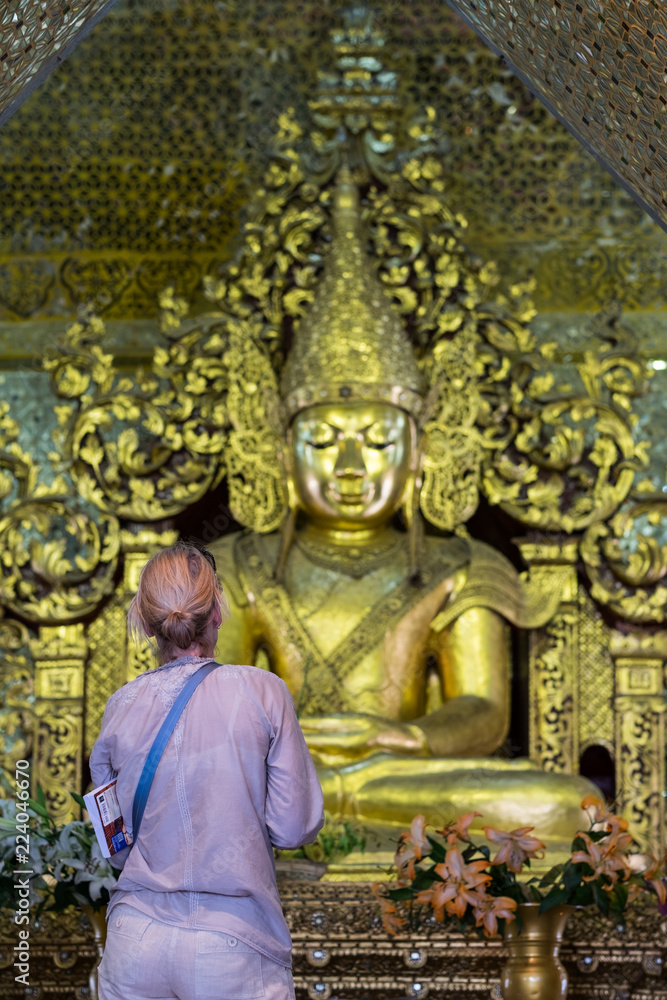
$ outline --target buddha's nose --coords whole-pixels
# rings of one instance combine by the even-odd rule
[[[337,479],[360,479],[364,477],[366,473],[366,468],[362,456],[360,443],[354,438],[346,438],[341,445],[336,463],[335,462],[334,473]]]

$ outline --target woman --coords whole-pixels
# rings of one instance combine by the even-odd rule
[[[249,666],[219,665],[197,687],[177,723],[158,766],[135,844],[111,859],[123,870],[108,907],[108,938],[99,972],[99,1000],[137,1000],[162,998],[234,1000],[285,1000],[295,997],[291,974],[291,941],[278,898],[272,847],[291,849],[314,840],[324,820],[320,786],[285,683],[271,673]],[[174,700],[188,678],[214,655],[218,630],[227,612],[212,555],[182,543],[155,555],[144,568],[127,618],[131,632],[155,639],[160,665],[125,685],[110,698],[89,765],[95,787],[117,776],[117,794],[125,821],[129,827],[135,791],[150,747]]]

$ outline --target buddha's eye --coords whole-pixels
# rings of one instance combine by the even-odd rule
[[[336,437],[331,427],[325,427],[314,429],[309,432],[305,442],[314,449],[321,450],[332,447],[336,442]]]
[[[366,434],[366,446],[374,450],[382,451],[387,449],[394,445],[394,441],[391,436],[391,432],[386,428],[381,426],[379,427],[371,427]]]

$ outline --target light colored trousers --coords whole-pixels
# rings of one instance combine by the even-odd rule
[[[125,904],[120,904],[111,912],[103,958],[98,971],[99,1000],[295,1000],[294,987],[290,970],[267,958],[236,938],[217,932],[191,930],[162,923]]]

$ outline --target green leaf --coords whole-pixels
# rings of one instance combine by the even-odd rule
[[[620,915],[622,914],[626,907],[628,899],[628,886],[621,884],[617,884],[612,892],[608,894],[611,898],[610,903],[612,913]]]
[[[489,895],[494,896],[506,896],[512,899],[518,904],[526,902],[526,897],[523,885],[519,883],[515,883],[510,885],[503,885],[491,887],[497,891],[489,891]],[[534,901],[541,901],[542,897],[538,893],[538,898]]]
[[[597,831],[593,830],[589,834],[590,839],[594,842],[599,842],[609,836],[609,832],[602,830]]]
[[[608,893],[602,889],[600,887],[595,881],[591,885],[594,901],[604,915],[607,916],[610,910],[610,902]]]
[[[44,805],[40,804],[38,801],[28,798],[27,802],[30,808],[37,814],[42,816],[51,822],[51,818],[47,810]],[[39,795],[39,788],[38,793]]]
[[[543,898],[539,908],[539,912],[543,913],[557,906],[563,905],[569,903],[569,893],[565,890],[561,888],[554,888]]]
[[[578,887],[582,880],[582,871],[577,869],[581,866],[577,866],[566,864],[564,867],[562,882],[564,887],[568,892],[572,891]],[[585,865],[588,869],[589,865]]]
[[[462,851],[462,856],[466,864],[470,862],[474,855],[477,848],[474,844],[471,844]]]
[[[432,838],[431,836],[427,835],[426,838],[431,847],[430,855],[436,863],[440,863],[444,862],[446,855],[445,847],[440,843]]]
[[[590,883],[582,883],[576,890],[571,901],[576,906],[588,906],[593,904],[594,900]]]
[[[442,881],[439,875],[431,869],[424,870],[418,868],[415,873],[415,877],[412,882],[412,889],[415,891],[419,891],[430,888],[434,882],[438,882]]]
[[[564,872],[565,864],[561,863],[552,867],[539,881],[539,885],[543,887],[555,884],[558,880],[559,876]]]
[[[36,792],[37,796],[37,802],[46,810],[46,799],[44,791],[42,786],[38,783]]]
[[[83,808],[87,808],[86,807],[84,799],[81,795],[77,793],[71,792],[71,796],[77,804]]]
[[[414,894],[412,889],[408,887],[405,887],[388,891],[388,897],[394,901],[404,901],[412,899]]]

